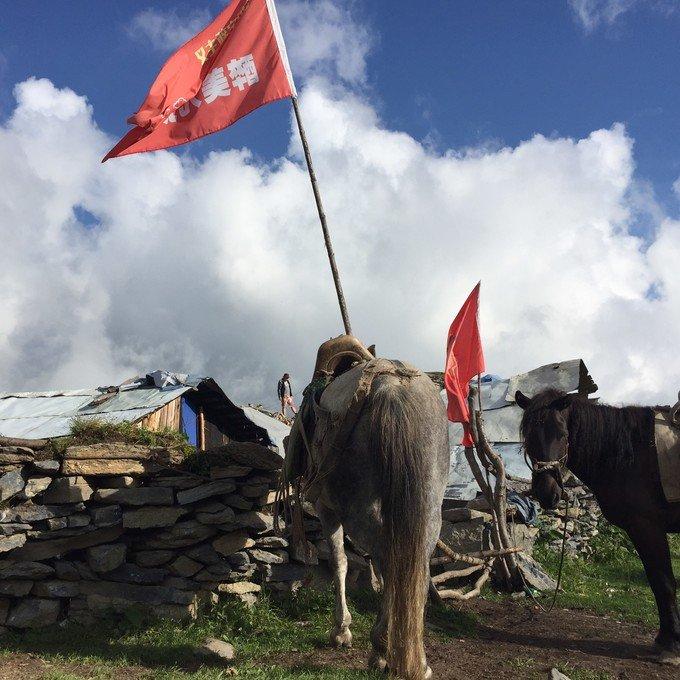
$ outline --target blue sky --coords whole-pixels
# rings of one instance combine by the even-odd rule
[[[401,358],[427,370],[442,369],[447,328],[475,282],[482,280],[481,326],[489,371],[505,376],[570,358],[583,357],[606,400],[669,403],[680,385],[680,279],[677,274],[680,257],[679,0],[463,0],[420,3],[379,0],[277,0],[355,333],[383,355]],[[286,101],[260,109],[229,129],[169,153],[142,154],[100,163],[105,152],[128,129],[124,120],[137,109],[163,62],[181,40],[200,30],[223,5],[219,0],[3,2],[0,29],[0,300],[0,376],[6,389],[61,389],[114,383],[155,368],[212,375],[239,401],[273,401],[277,379],[286,370],[303,386],[318,344],[340,330],[338,311],[308,179]]]
[[[442,149],[482,145],[514,145],[536,134],[582,137],[593,130],[623,121],[634,142],[639,179],[650,181],[668,210],[676,209],[670,186],[680,173],[680,11],[673,11],[675,2],[662,3],[655,9],[639,3],[610,22],[603,18],[589,31],[567,0],[461,0],[427,3],[426,11],[413,2],[377,0],[353,3],[353,15],[368,27],[373,46],[368,57],[367,92],[388,128],[403,130]],[[201,9],[213,14],[219,11],[221,2],[112,2],[25,0],[21,2],[4,2],[0,34],[2,89],[0,109],[5,116],[11,111],[11,87],[29,76],[42,76],[87,96],[94,107],[97,122],[108,134],[121,135],[126,128],[124,121],[142,99],[167,53],[128,33],[133,18],[142,8],[175,9],[181,19]],[[193,148],[192,153],[245,144],[265,158],[280,155],[287,146],[288,105],[279,103],[255,114],[232,129]],[[594,12],[608,3],[592,0]]]

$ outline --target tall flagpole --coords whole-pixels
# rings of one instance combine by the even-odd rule
[[[332,273],[341,314],[346,334],[352,335],[351,326],[341,282],[323,206],[313,165],[310,151],[301,117],[297,96],[293,95],[291,98],[308,170],[322,230],[326,249]]]

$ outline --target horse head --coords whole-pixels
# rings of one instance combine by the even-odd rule
[[[525,454],[532,473],[532,494],[540,503],[544,509],[554,509],[564,495],[563,476],[568,456],[568,436],[567,419],[572,397],[561,391],[550,388],[530,398],[518,390],[515,395],[515,401],[524,412],[522,418],[520,429],[523,437]]]

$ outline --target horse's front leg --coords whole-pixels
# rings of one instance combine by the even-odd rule
[[[680,619],[676,597],[676,582],[674,577],[668,541],[666,533],[653,522],[642,519],[634,519],[626,529],[643,563],[647,577],[656,600],[660,623],[660,630],[655,642],[659,661],[680,666]]]
[[[331,644],[337,647],[352,647],[352,635],[350,629],[352,619],[346,601],[346,578],[348,563],[344,547],[344,533],[343,528],[334,511],[324,506],[319,502],[316,507],[331,554],[331,566],[333,571],[335,598],[334,627],[330,635]]]

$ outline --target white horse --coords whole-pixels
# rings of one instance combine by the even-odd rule
[[[347,561],[344,549],[344,532],[370,555],[374,570],[384,584],[380,611],[371,635],[372,649],[370,665],[408,680],[420,680],[431,676],[424,652],[424,615],[429,579],[429,560],[439,536],[441,525],[441,507],[449,468],[449,451],[446,413],[438,389],[426,375],[404,364],[383,359],[374,359],[360,363],[334,379],[325,390],[316,408],[313,435],[309,444],[316,469],[313,482],[316,505],[331,552],[336,598],[336,606],[331,641],[338,646],[351,646],[351,616],[346,603],[345,588]]]

